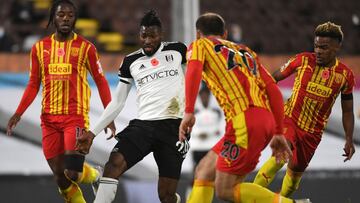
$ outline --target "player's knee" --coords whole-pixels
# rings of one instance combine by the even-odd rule
[[[288,186],[289,190],[294,191],[296,191],[298,189],[298,185],[290,185]]]
[[[65,175],[69,180],[77,182],[76,181],[78,180],[79,176],[79,172],[77,171],[70,170],[66,169],[64,172]]]
[[[124,158],[121,154],[118,153],[114,154],[115,153],[111,154],[109,161],[105,164],[104,175],[105,177],[109,177],[117,179],[121,174],[125,172],[127,168],[127,164]]]
[[[215,193],[218,198],[225,201],[232,201],[232,200],[234,193],[234,186],[236,185],[235,181],[236,182],[235,180],[229,177],[216,177],[215,186]],[[234,180],[235,182],[233,182]]]
[[[172,203],[176,202],[176,196],[174,192],[171,192],[167,190],[161,190],[163,191],[159,191],[159,198],[161,203]]]
[[[64,162],[65,168],[64,172],[63,172],[68,179],[73,181],[77,181],[79,176],[79,173],[81,173],[83,169],[84,160],[84,156],[83,155],[75,154],[66,154],[64,158]]]
[[[291,179],[291,181],[289,185],[288,184],[289,189],[294,191],[298,189],[300,184],[300,180],[296,179]]]
[[[215,194],[216,192],[216,197],[222,200],[227,200],[227,191],[225,189],[221,188],[216,188]]]
[[[64,182],[66,179],[66,177],[63,170],[62,173],[54,173],[54,180],[58,183]]]
[[[209,168],[205,166],[207,165],[198,165],[195,170],[195,177],[196,179],[209,180],[213,180],[215,176],[215,170],[214,172]]]
[[[197,166],[195,170],[195,178],[198,179],[205,180],[209,180],[213,181],[215,179],[216,169],[216,156],[214,161],[211,154],[207,154],[200,162]]]

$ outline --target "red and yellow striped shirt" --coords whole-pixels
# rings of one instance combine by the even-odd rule
[[[54,39],[54,35],[45,38],[36,43],[32,48],[31,53],[30,78],[29,83],[16,113],[22,114],[33,100],[26,97],[27,93],[31,91],[38,91],[40,84],[42,85],[42,114],[59,115],[75,114],[79,115],[83,115],[87,121],[90,104],[90,97],[91,93],[86,73],[90,72],[98,88],[103,105],[105,106],[110,102],[111,98],[109,87],[107,82],[104,76],[97,52],[95,46],[82,37],[74,33],[73,39],[67,41],[61,42]]]
[[[251,107],[258,107],[267,109],[271,111],[267,94],[265,89],[267,84],[275,82],[270,75],[262,65],[258,61],[256,54],[246,46],[233,43],[229,41],[212,37],[197,39],[190,45],[188,53],[188,61],[199,61],[203,66],[202,77],[216,98],[219,104],[224,111],[226,120],[229,120],[235,116]]]
[[[328,120],[333,105],[340,92],[343,94],[351,94],[355,83],[353,73],[348,67],[337,60],[333,67],[321,67],[316,65],[315,53],[300,53],[286,63],[280,70],[283,76],[286,77],[295,72],[297,73],[291,96],[285,104],[285,112],[286,116],[291,118],[297,125],[300,128],[307,132],[321,135]]]

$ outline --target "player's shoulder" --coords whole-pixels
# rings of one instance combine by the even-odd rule
[[[162,42],[163,44],[163,49],[161,50],[165,51],[168,50],[172,50],[182,52],[186,52],[187,47],[186,46],[184,43],[176,41],[172,42]]]
[[[305,57],[309,59],[310,60],[316,60],[316,57],[314,52],[299,52],[301,53],[297,53],[295,56],[296,58],[300,58]]]
[[[251,50],[247,45],[239,43],[237,43],[236,46],[240,49]],[[234,44],[235,44],[235,43],[234,42]]]
[[[139,58],[140,57],[145,56],[145,55],[142,50],[143,49],[139,49],[135,51],[130,53],[131,54],[127,54],[124,59],[131,60],[129,59],[135,60]]]
[[[338,69],[340,69],[340,71],[344,71],[352,75],[353,75],[353,72],[351,68],[345,64],[340,61],[338,61]]]
[[[41,42],[50,41],[53,36],[54,35],[47,35],[49,36],[45,36],[36,42]]]
[[[51,37],[52,39],[53,35],[48,35],[50,36],[46,36],[37,41],[33,46],[34,46],[40,43],[44,43],[51,42]]]
[[[94,44],[90,41],[81,35],[76,33],[74,33],[75,37],[74,35],[74,41],[77,41],[85,43],[88,47],[89,46],[96,48]]]
[[[179,53],[180,53],[182,59],[181,61],[182,65],[184,63],[186,63],[186,58],[187,48],[185,44],[181,42],[162,42],[163,47],[161,51],[165,51],[169,50],[178,52]]]
[[[203,37],[198,39],[197,39],[193,41],[190,45],[190,47],[200,46],[204,46],[205,44],[210,42],[211,40],[205,37]]]
[[[143,52],[142,53],[142,49],[138,49],[138,50],[131,53],[125,56],[123,60],[123,65],[127,65],[129,66],[138,59],[144,56],[145,56]]]
[[[236,46],[238,51],[241,51],[242,50],[247,52],[251,54],[252,56],[257,57],[257,53],[249,47],[246,45],[241,43],[237,43],[231,42],[234,43]]]
[[[342,69],[349,70],[351,70],[351,68],[339,60],[338,61],[338,67]]]
[[[50,36],[46,36],[42,38],[35,42],[32,46],[32,50],[36,50],[42,42],[43,45],[44,44],[48,44],[50,43],[51,45],[51,41],[52,35],[48,35]]]

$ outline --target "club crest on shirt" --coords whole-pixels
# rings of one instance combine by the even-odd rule
[[[174,58],[172,54],[167,54],[169,55],[165,55],[165,58],[167,62],[171,62],[175,59]]]
[[[71,56],[76,57],[79,55],[79,48],[78,47],[74,47],[72,48],[71,49],[71,53],[70,51]]]
[[[341,74],[337,73],[336,72],[334,77],[335,77],[334,81],[335,79],[335,83],[339,84],[340,82],[341,84],[343,76]]]

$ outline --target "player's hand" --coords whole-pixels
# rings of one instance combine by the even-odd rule
[[[188,150],[189,152],[190,147],[189,138],[190,140],[190,135],[187,134],[186,139],[183,141],[177,141],[176,146],[176,147],[178,150],[178,151],[182,156],[184,158],[186,157]]]
[[[282,162],[288,162],[288,161],[292,156],[292,152],[284,136],[282,135],[274,135],[270,143],[270,146],[272,150],[273,156],[275,157],[276,161],[276,163],[280,164]]]
[[[115,137],[116,130],[116,126],[115,125],[113,120],[104,130],[107,135],[108,129],[110,129],[111,133],[109,137],[105,138],[108,140],[114,137]]]
[[[355,148],[353,142],[351,141],[346,141],[345,145],[343,149],[344,150],[344,154],[341,156],[347,157],[344,160],[344,162],[349,161],[352,157],[355,152]]]
[[[86,155],[84,154],[88,154],[94,138],[96,136],[90,131],[85,131],[77,137],[76,142],[76,150],[80,153]]]
[[[179,141],[182,142],[187,139],[187,135],[190,134],[195,123],[195,117],[193,113],[185,113],[185,114],[179,127]]]
[[[7,135],[9,135],[10,136],[12,132],[12,131],[20,120],[21,118],[22,117],[18,114],[16,113],[9,119],[7,127]]]

